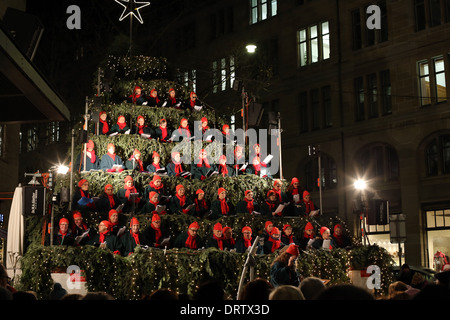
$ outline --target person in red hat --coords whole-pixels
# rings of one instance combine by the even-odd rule
[[[123,232],[126,228],[122,220],[123,216],[119,214],[118,210],[113,209],[108,212],[108,220],[109,224],[108,226],[109,230],[111,233],[119,238],[123,235]]]
[[[153,173],[157,172],[157,170],[165,169],[165,167],[162,163],[161,165],[161,158],[159,154],[155,151],[153,151],[152,156],[152,163],[147,166],[146,169],[149,173]]]
[[[160,176],[156,174],[154,174],[152,179],[149,183],[144,189],[143,195],[143,199],[149,199],[149,193],[153,191],[157,193],[158,195],[158,200],[161,205],[168,205],[169,199],[169,194],[164,185]]]
[[[208,121],[207,117],[202,117],[200,121],[201,121],[201,127],[202,137],[205,137],[205,135],[210,129],[209,124],[208,126]]]
[[[219,158],[219,162],[217,165],[217,170],[222,177],[231,177],[235,176],[235,170],[233,170],[232,166],[228,165],[227,163],[227,159],[225,155],[221,155]]]
[[[106,184],[104,188],[104,192],[100,197],[96,205],[98,212],[105,214],[109,212],[111,209],[115,209],[120,205],[120,201],[116,194],[114,192],[114,188],[112,184]]]
[[[314,227],[311,222],[307,222],[304,229],[303,235],[299,240],[299,248],[304,251],[305,250],[311,245],[312,241],[315,241],[316,238],[314,230]]]
[[[310,194],[306,189],[303,193],[303,198],[301,206],[302,210],[302,215],[304,216],[308,216],[310,215],[312,211],[318,210],[320,208],[317,208],[311,199],[311,195]]]
[[[104,220],[99,223],[97,233],[90,238],[87,244],[104,249],[108,249],[114,253],[121,255],[123,251],[123,247],[122,243],[119,238],[110,232],[111,224],[108,220]]]
[[[298,246],[294,244],[287,246],[286,250],[282,253],[272,262],[270,272],[270,282],[274,288],[283,285],[291,285],[297,287],[299,286],[301,277],[298,272],[296,265],[296,261],[300,254],[299,251]]]
[[[159,200],[159,195],[156,191],[151,191],[149,194],[148,200],[141,210],[141,213],[157,213],[160,215],[164,215],[167,213],[164,205],[160,205]],[[158,205],[159,206],[161,207],[159,209]]]
[[[276,216],[279,217],[283,216],[283,211],[277,212],[276,211],[280,203],[279,202],[277,195],[274,190],[269,190],[266,197],[265,201],[262,203],[261,208],[261,214],[266,217],[268,218]]]
[[[247,190],[244,192],[244,196],[243,200],[239,201],[236,206],[236,213],[239,214],[253,214],[257,212],[261,213],[259,204],[254,200],[252,190]]]
[[[332,239],[331,234],[329,228],[325,226],[322,226],[320,229],[321,238],[316,239],[312,245],[313,248],[318,249],[324,248],[325,249],[331,250],[336,247],[336,245],[333,238]],[[323,247],[323,244],[325,240],[329,240],[330,241],[328,247],[326,248]]]
[[[54,233],[53,238],[53,245],[58,245],[73,246],[75,242],[75,240],[71,231],[69,228],[69,221],[68,219],[63,217],[59,221],[59,229]],[[47,237],[45,243],[46,247],[50,245],[50,237]]]
[[[224,250],[225,246],[223,235],[223,228],[221,223],[216,223],[213,228],[213,233],[212,237],[209,238],[206,243],[206,248],[213,247],[214,247],[220,250]]]
[[[162,240],[167,237],[166,236],[166,231],[162,228],[161,227],[161,222],[162,224],[161,218],[158,214],[154,213],[152,216],[151,223],[143,232],[146,239],[146,241],[147,245],[151,247],[160,248],[162,245]]]
[[[201,102],[198,99],[197,95],[193,90],[190,94],[189,99],[185,100],[183,106],[182,105],[183,109],[184,109],[192,111],[199,111],[201,110],[203,106]]]
[[[140,195],[135,186],[132,176],[129,175],[124,178],[124,184],[123,188],[120,188],[117,193],[117,197],[118,197],[120,202],[124,205],[122,212],[126,213],[138,211],[141,201]]]
[[[194,215],[199,218],[201,219],[208,218],[210,213],[210,202],[206,199],[205,194],[205,193],[202,189],[198,189],[196,192],[194,200],[195,206]]]
[[[246,160],[243,151],[243,147],[239,145],[238,145],[234,147],[233,156],[233,169],[235,172],[235,176],[240,175],[242,175],[246,173],[246,168],[245,163],[246,165]]]
[[[175,214],[181,214],[194,215],[195,206],[192,201],[190,197],[187,197],[185,191],[185,187],[180,184],[176,186],[176,192],[175,196],[171,197],[170,201],[169,206],[170,213]]]
[[[269,254],[273,253],[277,250],[282,248],[284,245],[281,241],[281,234],[280,230],[276,227],[273,227],[273,228],[267,239],[264,243],[264,252],[265,254]]]
[[[264,241],[267,241],[270,235],[271,234],[274,227],[273,222],[271,221],[266,221],[265,223],[264,230],[262,234],[264,238]]]
[[[78,172],[94,170],[99,170],[100,166],[100,159],[96,156],[95,149],[95,145],[93,141],[89,140],[86,145],[86,168],[84,165],[84,158],[85,160],[84,153],[84,148],[78,156],[74,167],[77,171]]]
[[[245,253],[250,249],[253,244],[255,239],[252,235],[252,229],[248,226],[244,226],[241,231],[242,235],[236,242],[235,246],[237,254],[238,253]],[[257,252],[262,251],[258,243],[258,247]]]
[[[100,164],[100,169],[105,171],[108,172],[119,172],[124,171],[125,167],[122,160],[115,152],[115,145],[111,143],[110,142],[107,146],[107,152],[106,154],[102,156]],[[117,169],[112,167],[117,166]]]
[[[146,98],[147,102],[147,106],[152,107],[161,107],[163,103],[162,99],[159,97],[158,92],[155,88],[150,91],[150,95],[147,97]]]
[[[74,194],[72,198],[72,209],[85,213],[92,212],[96,210],[96,206],[93,199],[91,197],[89,190],[89,184],[88,180],[83,178],[77,184],[78,188],[75,189]]]
[[[88,232],[87,236],[81,239],[77,245],[81,246],[86,244],[90,236],[93,232],[91,228],[84,222],[83,223],[83,218],[81,212],[77,211],[74,211],[72,217],[71,232],[74,238],[81,236],[85,233]]]
[[[155,136],[153,137],[161,142],[168,142],[172,135],[172,131],[171,130],[168,126],[166,119],[160,119],[159,124],[154,130]]]
[[[182,163],[181,154],[178,152],[172,152],[171,155],[171,162],[168,163],[166,167],[167,173],[167,175],[171,177],[176,176],[181,176],[185,171],[186,173],[186,168],[183,162]]]
[[[145,119],[144,116],[140,115],[139,115],[136,122],[131,128],[130,133],[132,134],[143,135],[141,134],[149,135],[152,137],[154,136],[154,132],[153,128],[149,126],[145,123]]]
[[[199,151],[198,157],[193,165],[191,165],[191,177],[197,179],[203,180],[206,179],[207,175],[210,170],[214,170],[213,166],[211,165],[209,160],[208,157],[207,152],[204,148]]]
[[[236,242],[233,236],[233,231],[231,227],[227,226],[226,226],[224,227],[223,228],[223,239],[225,248],[227,248],[230,250],[236,249],[235,248]]]
[[[192,136],[192,134],[190,130],[188,120],[185,118],[184,118],[180,120],[180,124],[178,128],[177,129],[173,131],[173,141],[176,142],[180,142],[184,140],[189,140]]]
[[[145,236],[140,231],[140,223],[138,219],[133,216],[130,220],[129,232],[125,232],[123,236],[120,239],[122,243],[123,248],[122,252],[125,257],[135,252],[136,247],[141,246],[145,246],[147,245]]]
[[[133,153],[129,159],[128,158],[125,164],[127,170],[131,170],[139,172],[144,172],[144,164],[143,164],[141,152],[137,149],[134,149]]]
[[[221,188],[218,189],[218,197],[211,204],[211,219],[213,220],[226,216],[230,216],[235,214],[235,210],[234,206],[231,201],[227,198],[225,189],[221,187]]]
[[[259,176],[261,176],[261,161],[259,157],[258,156],[254,156],[256,157],[253,157],[251,163],[246,167],[245,172],[248,174],[253,174]]]
[[[133,90],[133,93],[127,97],[127,103],[132,103],[137,105],[141,105],[145,102],[146,102],[145,96],[142,93],[142,88],[139,86],[135,86]]]
[[[177,96],[174,88],[170,88],[168,94],[168,96],[164,102],[163,101],[162,107],[177,108],[178,110],[181,106],[181,102]]]
[[[300,182],[298,178],[295,177],[291,179],[291,182],[286,191],[286,195],[288,200],[290,204],[288,209],[289,211],[289,215],[294,216],[299,216],[301,213],[300,207],[302,203],[303,197],[303,193],[304,191],[300,184]]]
[[[352,243],[351,238],[347,236],[344,232],[344,229],[341,224],[336,224],[333,229],[333,233],[331,236],[337,248],[342,248],[349,249],[352,247]]]
[[[101,111],[99,114],[98,133],[96,134],[101,135],[109,135],[110,133],[110,129],[109,125],[107,121],[107,114],[105,111]]]
[[[197,250],[202,248],[203,246],[204,248],[204,243],[202,239],[198,234],[199,226],[198,222],[195,221],[189,225],[188,230],[179,234],[176,239],[174,245],[177,248],[185,248],[193,250]]]
[[[283,227],[283,229],[281,237],[281,241],[286,245],[294,244],[299,245],[299,244],[296,237],[295,237],[293,233],[293,229],[291,225],[287,224],[286,223]]]
[[[110,134],[115,133],[121,134],[125,134],[131,128],[127,125],[125,117],[126,116],[120,115],[118,118],[117,122],[111,127]]]

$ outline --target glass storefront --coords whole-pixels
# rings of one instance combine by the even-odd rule
[[[427,248],[428,262],[429,268],[440,271],[444,262],[450,263],[449,257],[450,253],[450,209],[444,209],[442,210],[430,210],[426,211],[426,226]]]

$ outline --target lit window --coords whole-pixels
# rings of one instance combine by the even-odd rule
[[[330,45],[330,35],[329,22],[327,21],[319,24],[310,26],[306,28],[298,30],[298,65],[303,66],[311,64],[316,63],[323,60],[329,59],[331,50]]]

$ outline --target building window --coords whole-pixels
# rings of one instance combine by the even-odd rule
[[[337,186],[337,169],[336,164],[333,158],[327,155],[321,154],[321,169],[320,180],[322,183],[322,190],[332,189]],[[318,182],[319,178],[318,158],[311,158],[307,163],[304,168],[305,176],[305,189],[311,191],[315,191],[319,190]]]
[[[357,77],[354,81],[355,107],[355,113],[356,121],[362,121],[366,119],[366,113],[370,119],[379,117],[379,114],[388,115],[392,113],[391,87],[390,74],[389,70],[384,70],[378,73],[373,73],[363,77]]]
[[[427,176],[436,176],[442,174],[450,174],[450,135],[442,135],[432,139],[426,147],[425,152]]]
[[[320,129],[332,127],[332,111],[331,86],[325,86],[321,88],[312,89],[308,92],[301,92],[298,97],[298,103],[300,115],[300,132],[308,132],[311,125],[311,130],[320,130]]]
[[[387,12],[386,1],[382,0],[384,1],[379,1],[375,4],[380,8],[380,19],[381,29],[368,29],[365,22],[370,18],[372,13],[367,13],[367,6],[355,9],[351,11],[351,17],[353,40],[353,50],[357,50],[362,48],[364,43],[364,47],[369,47],[377,44],[382,43],[388,40],[388,31]]]
[[[419,31],[441,25],[443,21],[450,22],[450,0],[414,0],[415,26],[415,31]]]
[[[326,21],[319,24],[310,26],[307,28],[300,29],[297,33],[298,51],[298,66],[300,67],[308,65],[322,61],[330,58],[330,34],[329,23],[330,22]]]
[[[212,65],[213,83],[213,93],[216,93],[220,91],[224,91],[228,89],[233,87],[233,85],[235,78],[235,61],[233,56],[231,56],[226,58],[222,58],[216,61],[213,61]]]
[[[60,129],[59,122],[52,122],[48,124],[48,137],[49,143],[56,142],[60,141]]]
[[[197,74],[195,69],[188,71],[183,71],[179,73],[179,82],[184,86],[192,91],[196,92],[197,88],[197,79],[196,74]]]
[[[399,179],[399,165],[398,156],[394,148],[384,144],[376,144],[363,148],[359,153],[355,160],[356,175],[362,177],[367,180],[371,179],[382,182],[395,181]]]
[[[437,266],[434,260],[434,255],[439,252],[443,253],[446,257],[448,262],[450,251],[450,238],[449,234],[450,226],[450,208],[443,207],[445,208],[433,209],[429,209],[425,211],[426,222],[427,242],[428,261],[430,269]],[[442,271],[439,267],[437,271]]]
[[[445,62],[443,56],[433,58],[431,61],[425,60],[419,61],[417,64],[418,71],[419,93],[421,106],[425,106],[446,101],[447,99],[447,92],[446,85]]]
[[[277,15],[277,0],[250,0],[250,24],[254,24],[267,19],[269,18]]]

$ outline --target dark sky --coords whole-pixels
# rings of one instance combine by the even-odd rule
[[[119,21],[123,8],[113,0],[28,0],[27,5],[27,12],[37,16],[44,27],[44,32],[33,62],[55,88],[68,106],[73,112],[73,118],[77,118],[77,113],[84,111],[84,100],[86,96],[90,96],[94,93],[92,85],[95,72],[99,64],[109,53],[126,54],[129,47],[129,19]],[[81,29],[67,29],[66,22],[72,14],[65,13],[70,5],[77,5],[81,12]],[[151,7],[147,5],[141,12],[146,28],[150,27],[147,19]],[[145,28],[134,19],[133,24],[133,37]],[[140,48],[136,46],[136,53]],[[152,54],[148,52],[144,54]]]

